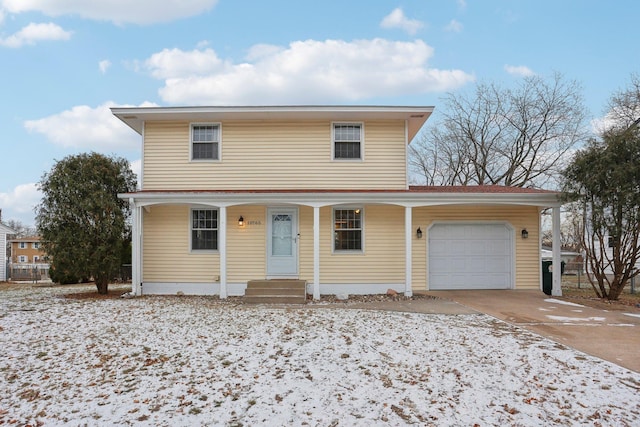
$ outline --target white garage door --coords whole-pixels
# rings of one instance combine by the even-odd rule
[[[429,289],[434,290],[459,289],[512,289],[513,276],[513,230],[504,223],[472,224],[459,224],[443,223],[433,225],[429,230],[428,253]]]

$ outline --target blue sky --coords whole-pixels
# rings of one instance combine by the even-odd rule
[[[549,0],[439,0],[369,1],[197,0],[165,1],[145,0],[0,0],[0,205],[3,220],[14,219],[33,226],[33,208],[41,199],[35,185],[46,171],[67,155],[92,151],[126,157],[136,172],[140,164],[140,137],[110,115],[109,106],[336,104],[434,105],[437,113],[440,98],[446,94],[471,88],[475,82],[495,82],[508,87],[529,73],[547,76],[556,71],[583,85],[586,105],[595,120],[603,116],[610,94],[627,86],[632,73],[640,73],[640,3],[629,1]]]

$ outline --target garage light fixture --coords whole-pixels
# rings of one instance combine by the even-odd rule
[[[239,227],[243,227],[244,225],[244,220],[243,216],[240,216],[238,220],[238,225]]]
[[[423,234],[423,233],[420,227],[419,226],[416,232],[417,238],[420,239],[422,238]]]
[[[528,231],[526,229],[522,229],[521,234],[522,239],[527,239],[529,235]]]

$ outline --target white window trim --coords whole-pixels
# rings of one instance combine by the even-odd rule
[[[348,254],[363,255],[365,252],[365,210],[363,206],[356,206],[351,205],[347,206],[336,206],[332,207],[331,228],[331,246],[333,254]],[[361,250],[353,249],[346,249],[344,250],[340,249],[336,250],[335,247],[335,210],[356,210],[360,208],[361,214]]]
[[[18,248],[21,249],[26,249],[27,247],[27,243],[25,242],[18,242]]]
[[[189,124],[189,161],[196,163],[216,163],[222,161],[221,157],[222,149],[221,151],[222,143],[222,123],[218,122],[194,122]],[[193,126],[218,126],[218,150],[216,159],[193,159]]]
[[[220,227],[220,212],[217,207],[205,206],[194,206],[189,209],[188,230],[189,249],[189,253],[199,254],[210,253],[219,253]],[[193,249],[192,241],[193,221],[193,210],[213,210],[217,212],[217,217],[218,227],[215,229],[218,233],[217,245],[218,249]]]
[[[336,121],[331,123],[331,129],[330,127],[331,137],[330,135],[331,143],[331,160],[337,162],[363,162],[365,157],[365,126],[364,122],[358,122],[350,121],[344,122],[340,121]],[[335,125],[356,125],[360,126],[360,158],[335,158],[335,130]]]
[[[39,243],[37,242],[33,242],[32,245],[33,249],[39,249]]]
[[[18,263],[27,263],[28,261],[28,257],[24,255],[19,255],[18,258]]]

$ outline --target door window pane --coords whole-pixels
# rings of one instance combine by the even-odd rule
[[[292,256],[292,218],[290,214],[274,214],[272,217],[272,255],[277,256]]]

